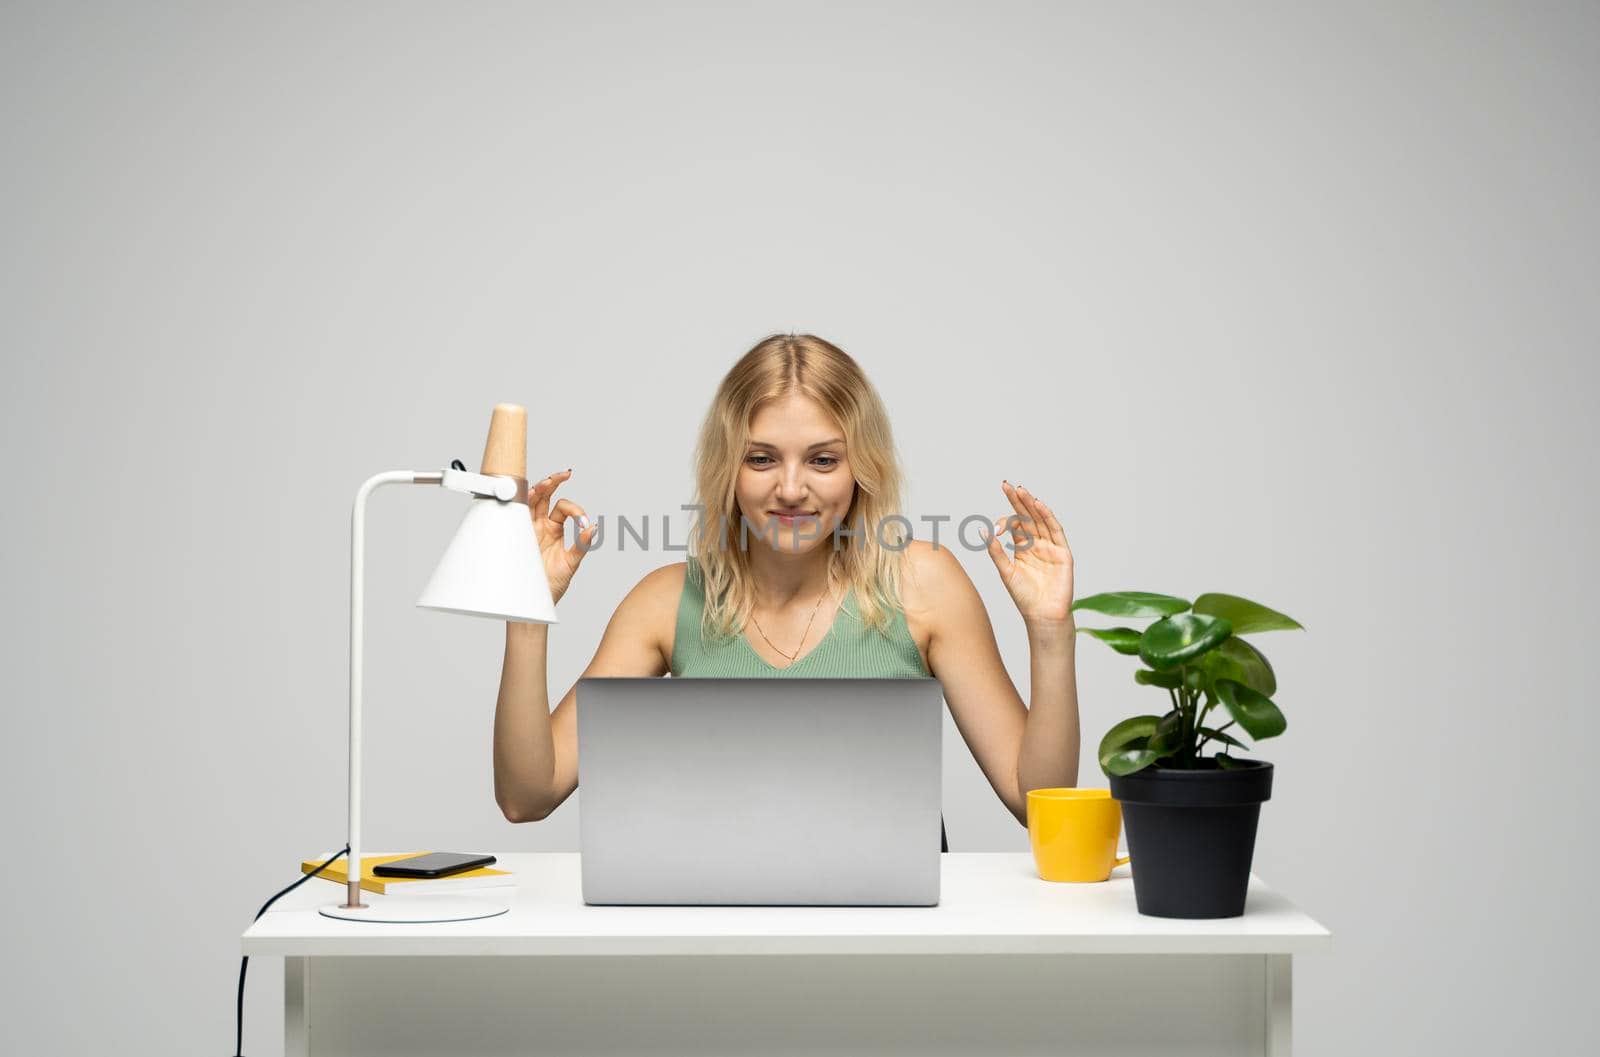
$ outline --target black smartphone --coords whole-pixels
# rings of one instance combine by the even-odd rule
[[[372,872],[379,876],[435,878],[452,875],[495,863],[495,855],[444,852],[427,853],[374,866]]]

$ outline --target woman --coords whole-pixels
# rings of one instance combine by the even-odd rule
[[[939,680],[955,723],[993,789],[1024,827],[1027,789],[1075,786],[1080,743],[1076,692],[1072,557],[1060,524],[1046,504],[1022,487],[1001,483],[1014,512],[987,533],[987,550],[1027,627],[1031,657],[1032,706],[1026,708],[1004,668],[983,602],[950,547],[908,539],[899,512],[901,481],[885,408],[855,361],[827,341],[808,335],[773,335],[754,346],[723,379],[703,425],[696,454],[698,527],[690,533],[690,559],[648,573],[620,603],[584,676],[934,676]],[[507,820],[543,820],[571,794],[577,783],[575,685],[551,713],[547,695],[547,625],[509,623],[494,734],[495,796]],[[529,502],[553,597],[562,598],[598,529],[574,500],[550,498],[572,472],[567,469],[532,485]],[[581,525],[575,545],[565,546],[565,520],[571,516]],[[1012,556],[999,541],[1006,528],[1012,534]]]

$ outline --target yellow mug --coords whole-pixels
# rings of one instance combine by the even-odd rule
[[[1049,881],[1098,882],[1107,880],[1115,866],[1129,863],[1129,856],[1116,856],[1122,818],[1120,802],[1112,798],[1108,788],[1047,788],[1028,791],[1026,813],[1030,842],[1040,878]]]

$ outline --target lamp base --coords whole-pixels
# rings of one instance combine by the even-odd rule
[[[390,897],[373,900],[365,907],[351,908],[338,904],[320,907],[318,912],[323,916],[343,920],[382,923],[420,923],[461,921],[492,917],[508,913],[510,905],[468,897],[424,896],[420,897]]]

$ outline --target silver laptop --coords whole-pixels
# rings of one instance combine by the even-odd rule
[[[934,678],[589,678],[578,681],[579,804],[583,898],[587,904],[807,905],[937,905],[940,887],[942,692]]]

